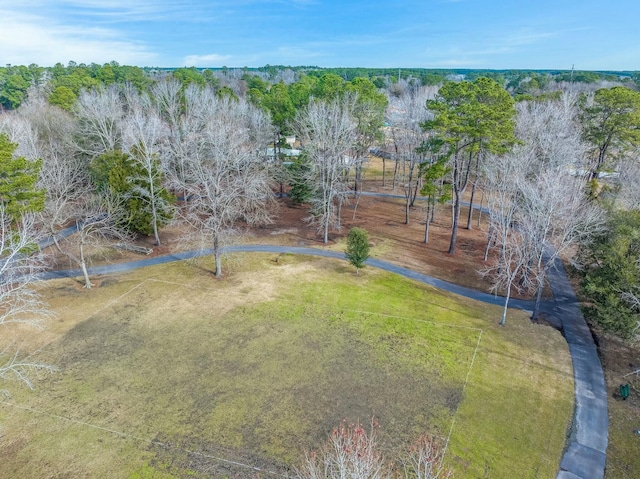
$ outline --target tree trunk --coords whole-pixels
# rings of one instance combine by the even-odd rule
[[[382,181],[382,187],[384,188],[386,185],[386,161],[384,157],[382,157],[383,164]]]
[[[494,228],[490,227],[488,233],[488,237],[486,246],[483,259],[486,262],[488,258],[488,255],[492,239],[493,239],[493,229]]]
[[[545,272],[545,268],[543,262],[543,253],[542,251],[538,257],[537,263],[538,283],[535,305],[534,303],[534,309],[530,320],[537,320],[539,315],[540,306],[544,284]]]
[[[460,213],[461,193],[459,189],[457,184],[458,178],[457,169],[454,169],[454,179],[453,183],[454,197],[453,211],[452,226],[452,230],[450,244],[448,252],[450,254],[454,254],[456,246],[459,220]]]
[[[158,218],[155,191],[153,180],[152,169],[153,164],[149,164],[148,169],[149,175],[147,179],[149,183],[149,193],[151,205],[152,219],[152,224],[156,247],[161,245],[158,230]]]
[[[326,244],[328,243],[328,234],[330,222],[330,218],[331,210],[332,207],[331,202],[334,200],[330,198],[325,206],[325,217],[323,221],[324,222],[323,227],[323,243]]]
[[[392,190],[395,191],[397,183],[397,175],[399,163],[396,157],[395,161],[395,165],[394,168],[392,186]]]
[[[429,229],[431,210],[431,197],[429,197],[427,201],[427,207],[425,225],[424,243],[428,243],[429,239]]]
[[[354,189],[356,198],[359,198],[362,188],[362,180],[363,182],[362,176],[363,164],[364,160],[363,160],[361,155],[358,155],[356,162],[355,173]]]
[[[153,229],[155,240],[155,245],[157,246],[161,246],[161,244],[160,240],[157,226],[157,222],[154,214]]]
[[[474,199],[476,187],[476,183],[474,182],[472,186],[470,201],[468,214],[467,223],[467,230],[471,230],[472,228],[472,218]]]
[[[597,162],[596,166],[591,172],[589,180],[595,180],[598,178],[600,170],[601,169],[604,162],[605,157],[608,145],[604,145],[599,148],[599,153]]]
[[[409,225],[409,211],[410,207],[409,204],[409,200],[407,199],[405,203],[405,224]]]
[[[217,235],[214,239],[214,248],[215,270],[215,276],[217,277],[221,277],[222,273],[221,257],[219,249],[219,241],[217,237]]]
[[[276,132],[274,139],[274,164],[278,164],[278,160],[280,169],[279,174],[279,197],[282,198],[284,197],[284,192],[283,177],[284,173],[283,168],[284,168],[280,153],[280,133]]]
[[[474,199],[477,181],[478,181],[478,175],[480,155],[476,155],[476,161],[474,170],[474,179],[472,187],[468,216],[467,223],[467,230],[472,230],[472,218]]]
[[[457,238],[458,226],[460,210],[460,202],[457,196],[454,206],[454,210],[452,230],[449,249],[448,252],[450,254],[454,254],[456,246]]]
[[[504,326],[506,322],[506,318],[509,300],[510,299],[511,287],[511,282],[509,282],[509,284],[507,288],[507,292],[503,309],[502,317],[500,322],[500,326]]]
[[[82,242],[79,247],[80,251],[80,265],[83,275],[85,282],[85,283],[84,287],[87,289],[91,289],[92,285],[92,284],[89,277],[86,265],[86,263],[84,255],[84,248]]]
[[[537,321],[539,316],[541,302],[544,283],[543,282],[539,282],[537,290],[536,299],[534,306],[533,312],[531,318],[532,321]]]

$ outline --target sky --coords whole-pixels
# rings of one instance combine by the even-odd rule
[[[56,62],[103,63],[114,61],[126,65],[166,67],[255,67],[267,65],[312,65],[326,67],[541,69],[612,70],[640,70],[640,0],[403,0],[170,0],[0,0],[0,64],[53,66]]]

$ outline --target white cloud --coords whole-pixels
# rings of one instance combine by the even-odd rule
[[[232,58],[230,55],[222,55],[214,53],[215,54],[197,55],[189,55],[185,57],[182,62],[183,65],[189,67],[193,66],[202,67],[214,67]]]
[[[118,31],[106,28],[74,26],[61,24],[44,17],[0,10],[0,18],[4,19],[0,34],[0,57],[3,63],[20,64],[36,63],[43,66],[53,65],[58,62],[65,63],[71,60],[81,63],[103,63],[115,60],[122,64],[151,65],[157,60],[157,55],[151,51],[143,44],[126,40]]]

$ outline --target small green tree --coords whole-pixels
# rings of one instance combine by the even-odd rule
[[[364,267],[364,263],[369,257],[369,248],[368,235],[367,231],[361,228],[355,227],[349,231],[347,239],[347,247],[345,255],[352,265],[356,268],[356,272],[359,273],[359,270]]]

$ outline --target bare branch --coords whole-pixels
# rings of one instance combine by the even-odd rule
[[[338,206],[347,196],[346,174],[351,167],[347,154],[354,145],[357,125],[352,116],[353,99],[347,96],[328,102],[312,101],[307,108],[299,112],[294,122],[293,130],[302,143],[312,165],[311,169],[314,193],[311,200],[313,222],[318,225],[318,230],[322,232],[324,244],[328,242],[328,232],[331,227],[339,227],[339,217]]]

